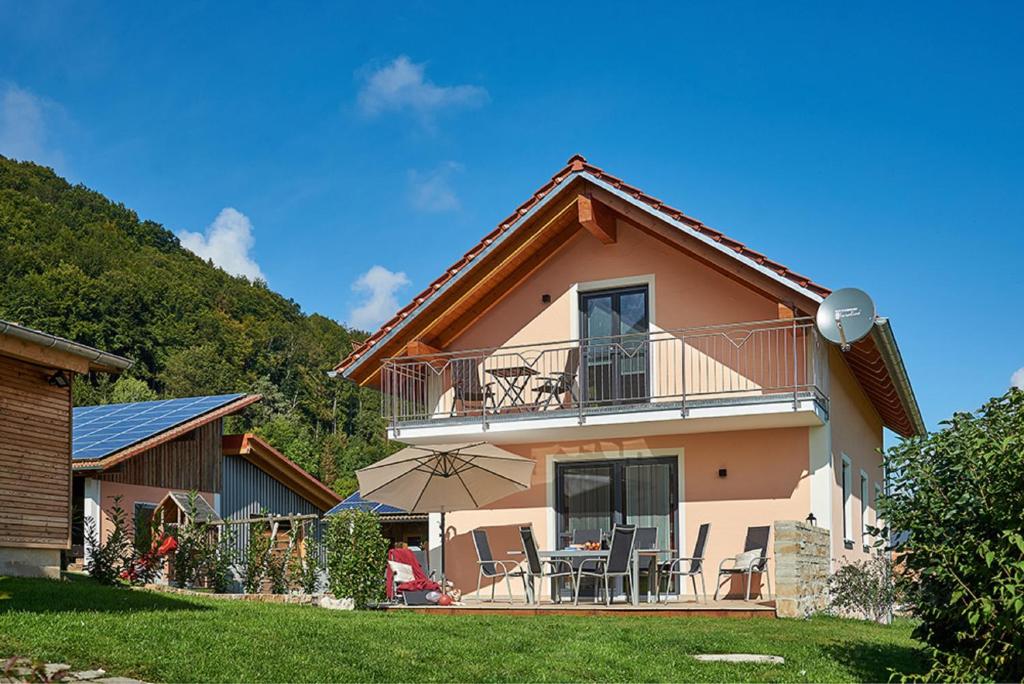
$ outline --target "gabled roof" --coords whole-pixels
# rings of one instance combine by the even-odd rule
[[[185,516],[195,522],[221,522],[222,520],[213,507],[201,496],[195,496],[194,501],[190,507],[190,494],[186,492],[169,491],[157,506],[156,511],[164,510],[169,502],[173,503]]]
[[[251,433],[226,435],[222,438],[222,449],[225,456],[234,456],[243,457],[300,496],[324,511],[339,503],[342,498],[320,481],[262,439]]]
[[[93,348],[61,337],[6,321],[0,319],[0,353],[41,365],[55,365],[63,369],[83,373],[89,371],[101,371],[115,373],[125,370],[133,364],[132,360]]]
[[[261,395],[228,394],[222,395],[80,407],[73,409],[72,461],[74,470],[101,469],[106,468],[213,421],[236,412],[261,399]]]
[[[361,366],[395,351],[398,343],[415,341],[404,329],[428,311],[441,309],[444,298],[468,300],[469,296],[459,290],[460,280],[480,277],[497,260],[498,249],[512,250],[513,239],[522,234],[522,241],[535,239],[539,231],[530,224],[546,221],[553,233],[577,218],[558,208],[562,196],[584,191],[611,205],[626,220],[637,225],[641,220],[669,228],[657,235],[661,240],[685,250],[701,250],[703,259],[714,266],[764,291],[779,293],[808,315],[813,315],[821,301],[831,293],[830,289],[710,227],[696,219],[587,162],[582,156],[576,155],[542,187],[448,269],[339,363],[335,371],[367,383],[373,372]],[[856,344],[845,358],[887,426],[905,437],[925,429],[888,322],[882,320],[869,337]],[[563,243],[556,239],[534,246],[535,252],[554,251]],[[529,264],[526,252],[507,261]]]
[[[379,515],[406,515],[407,511],[390,505],[373,502],[363,499],[357,490],[339,503],[326,513],[326,515],[333,515],[345,510],[362,510],[376,513]]]

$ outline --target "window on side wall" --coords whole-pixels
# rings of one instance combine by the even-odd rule
[[[861,540],[862,544],[866,549],[870,544],[870,537],[868,528],[869,524],[869,518],[868,513],[870,500],[869,497],[869,483],[867,474],[862,470],[860,473],[860,491],[861,513]]]
[[[879,514],[879,505],[883,490],[881,484],[874,484],[874,501],[873,514],[874,526],[879,529],[884,529],[884,523]]]
[[[852,548],[853,539],[852,522],[852,464],[850,459],[844,454],[842,457],[841,476],[843,509],[843,534],[844,542],[847,548]]]

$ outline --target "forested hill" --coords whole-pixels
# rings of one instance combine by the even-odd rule
[[[115,383],[104,377],[87,377],[74,386],[76,405],[233,392],[259,392],[266,398],[227,426],[232,430],[255,429],[290,457],[344,495],[356,487],[353,471],[391,451],[384,439],[376,394],[325,375],[364,333],[346,328],[325,316],[304,314],[296,303],[268,289],[267,284],[231,276],[183,248],[173,232],[82,186],[72,186],[47,168],[0,157],[0,317],[135,359],[135,366]]]

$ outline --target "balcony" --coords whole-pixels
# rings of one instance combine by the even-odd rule
[[[383,410],[391,437],[409,442],[448,441],[480,437],[486,431],[488,441],[581,438],[630,434],[820,424],[828,417],[828,352],[811,319],[799,318],[722,325],[612,337],[550,342],[389,358],[382,365]]]

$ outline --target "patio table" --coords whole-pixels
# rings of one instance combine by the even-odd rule
[[[634,589],[632,593],[632,604],[639,607],[639,570],[641,557],[647,558],[649,564],[653,566],[653,570],[650,576],[650,581],[660,582],[658,575],[657,564],[658,558],[663,554],[671,557],[673,551],[670,549],[638,549],[634,548],[631,570],[631,584]],[[648,586],[648,603],[650,603],[650,589]]]
[[[493,377],[504,390],[504,395],[509,401],[509,407],[525,406],[527,400],[523,396],[531,377],[540,374],[537,370],[527,365],[520,365],[489,369],[485,371]]]

